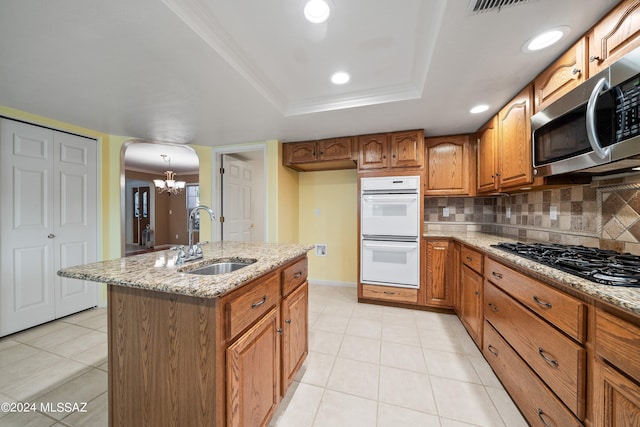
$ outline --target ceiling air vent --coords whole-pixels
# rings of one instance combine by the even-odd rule
[[[477,14],[494,11],[499,11],[503,8],[519,5],[525,4],[533,2],[538,0],[470,0],[469,6],[467,12],[467,16],[477,15]]]

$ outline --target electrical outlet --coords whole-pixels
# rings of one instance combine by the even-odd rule
[[[443,206],[443,217],[449,217],[449,209],[446,205],[444,208]]]
[[[509,219],[511,218],[511,209],[510,207],[506,207],[506,218]]]
[[[316,249],[316,256],[327,256],[327,245],[325,244],[317,244],[315,245]]]
[[[177,241],[179,239],[179,235],[177,233],[175,237],[176,239]]]
[[[550,206],[550,220],[556,220],[558,219],[557,206]]]

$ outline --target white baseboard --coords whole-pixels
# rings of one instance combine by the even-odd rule
[[[329,281],[325,280],[308,279],[308,282],[312,285],[336,286],[341,287],[347,287],[356,288],[356,283],[350,282]]]

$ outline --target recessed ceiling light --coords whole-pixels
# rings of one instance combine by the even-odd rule
[[[489,106],[484,104],[480,105],[475,106],[469,110],[470,113],[475,114],[476,114],[487,111],[489,108]]]
[[[336,72],[331,76],[331,80],[334,84],[339,85],[346,84],[350,79],[350,74],[346,72],[342,71],[338,71],[340,72]]]
[[[329,17],[331,12],[328,3],[323,0],[311,0],[306,3],[304,10],[304,15],[306,19],[310,22],[315,23],[322,23],[326,21]]]
[[[543,49],[552,45],[559,41],[562,37],[569,33],[569,27],[565,26],[559,26],[561,27],[556,27],[537,35],[529,40],[525,43],[522,49],[525,53],[537,51]]]

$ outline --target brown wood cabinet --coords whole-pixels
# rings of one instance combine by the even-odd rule
[[[166,425],[256,426],[268,424],[282,396],[308,353],[308,306],[307,261],[303,256],[218,298],[202,298],[112,285],[108,285],[109,357],[109,421],[111,426]]]
[[[588,35],[589,55],[589,76],[593,76],[597,73],[625,55],[633,49],[640,46],[640,33],[638,30],[640,27],[640,1],[636,0],[624,0],[610,12],[599,22],[594,26],[592,32]]]
[[[427,247],[426,274],[425,287],[426,285],[426,304],[431,305],[452,308],[454,295],[452,291],[451,272],[449,260],[450,248],[450,242],[447,240],[426,240]]]
[[[477,193],[494,192],[498,190],[498,180],[496,176],[497,170],[497,151],[498,137],[497,116],[495,116],[477,131]]]
[[[529,84],[520,93],[502,108],[498,114],[498,170],[497,174],[498,180],[498,187],[500,191],[521,187],[531,184],[533,179],[531,135],[531,127],[530,123],[532,102],[532,88]]]
[[[461,256],[462,266],[460,272],[460,319],[470,335],[477,345],[482,349],[483,309],[483,254],[466,246],[462,246],[461,251]]]
[[[582,38],[553,63],[534,80],[534,113],[541,111],[562,96],[585,81],[588,74],[588,64],[586,58],[586,38]]]
[[[475,174],[472,168],[475,163],[470,135],[453,135],[451,136],[425,138],[426,173],[425,196],[448,195],[475,195]]]
[[[283,165],[299,171],[312,171],[329,170],[352,169],[356,169],[355,156],[354,137],[340,137],[313,141],[293,142],[283,144]]]
[[[282,366],[281,395],[284,396],[296,373],[301,366],[308,353],[308,284],[306,281],[289,295],[282,300]]]
[[[278,308],[272,308],[261,320],[245,333],[233,344],[226,350],[227,382],[227,425],[240,427],[245,426],[265,426],[271,418],[275,411],[280,399],[280,318]]]
[[[358,169],[363,170],[393,168],[422,168],[424,163],[424,134],[423,130],[410,131],[365,135],[359,136],[359,154]]]
[[[640,327],[603,310],[596,311],[595,343],[596,359],[594,375],[594,416],[593,425],[615,427],[640,425],[640,362],[637,357],[640,352]]]
[[[377,285],[361,284],[362,292],[362,298],[367,299],[380,300],[392,302],[407,303],[416,304],[418,301],[418,290],[415,289]]]

